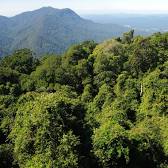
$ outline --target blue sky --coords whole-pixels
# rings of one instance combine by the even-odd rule
[[[100,14],[121,13],[168,13],[168,0],[0,0],[0,15],[12,16],[21,12],[37,9],[41,7],[47,6],[51,6],[57,8],[70,8],[76,11],[77,13],[82,14]]]

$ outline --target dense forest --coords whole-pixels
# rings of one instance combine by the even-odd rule
[[[24,49],[18,50],[9,56],[0,59],[0,167],[3,168],[105,168],[168,168],[168,57],[168,33],[156,33],[148,37],[134,36],[134,30],[126,33],[121,37],[98,44],[93,41],[86,41],[80,44],[72,46],[62,55],[45,55],[39,58],[29,49]]]

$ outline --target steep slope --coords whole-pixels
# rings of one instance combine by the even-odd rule
[[[91,21],[82,18],[70,9],[57,9],[49,7],[45,7],[31,12],[26,12],[10,18],[2,17],[0,19],[0,27],[2,24],[2,28],[0,31],[0,48],[9,49],[5,52],[10,52],[16,49],[23,48],[29,48],[39,55],[43,53],[61,53],[67,49],[71,45],[82,41],[89,40],[94,40],[98,42],[108,38],[121,35],[121,34],[129,29],[121,26],[110,24],[108,25],[95,23]],[[0,55],[4,55],[4,52],[1,52]]]

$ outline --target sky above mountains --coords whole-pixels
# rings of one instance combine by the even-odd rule
[[[145,13],[149,14],[156,13],[168,13],[168,0],[26,0],[1,0],[0,3],[0,15],[11,16],[15,15],[22,12],[37,9],[41,7],[47,6],[51,6],[57,8],[70,8],[80,14],[101,14],[122,13]]]

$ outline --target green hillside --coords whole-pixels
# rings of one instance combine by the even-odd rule
[[[52,54],[53,53],[58,54],[63,53],[70,45],[78,43],[87,40],[94,40],[98,42],[107,39],[120,35],[129,29],[127,28],[113,24],[99,24],[82,18],[70,9],[57,9],[49,7],[45,7],[34,11],[26,12],[10,18],[0,16],[0,56],[2,56],[12,52],[17,49],[25,48],[29,48],[39,56],[48,53]]]
[[[60,57],[51,54],[47,54],[41,58],[38,59],[31,50],[27,49],[18,50],[9,56],[7,56],[0,60],[0,167],[3,168],[168,168],[168,33],[163,34],[159,33],[154,34],[149,37],[144,37],[140,36],[134,37],[134,31],[127,32],[120,38],[112,39],[98,44],[93,41],[87,41],[72,46]]]

